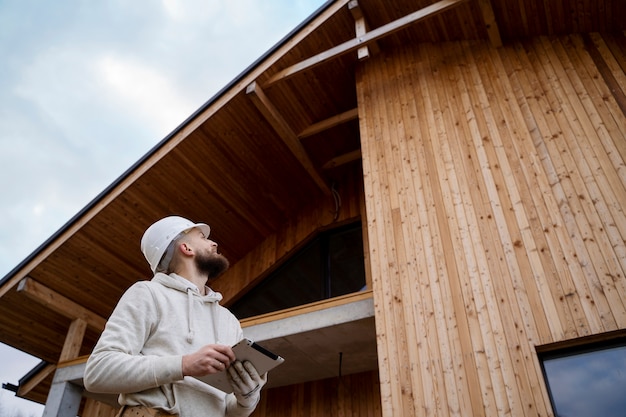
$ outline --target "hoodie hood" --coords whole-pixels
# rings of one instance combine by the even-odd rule
[[[197,286],[190,281],[174,273],[168,275],[163,273],[157,273],[152,279],[153,282],[158,283],[164,286],[181,292],[187,294],[188,312],[187,310],[188,329],[187,342],[193,343],[195,336],[195,330],[193,322],[194,312],[194,298],[198,298],[204,303],[210,305],[213,310],[212,319],[213,317],[213,326],[217,343],[220,343],[218,331],[219,317],[219,311],[218,307],[219,303],[222,299],[222,295],[206,286],[206,295],[201,295]]]
[[[201,295],[197,286],[190,281],[174,273],[168,275],[163,273],[156,273],[152,279],[152,281],[181,292],[186,293],[190,290],[202,299],[202,301],[206,303],[211,302],[217,302],[221,301],[223,297],[220,293],[214,291],[208,287],[206,287],[206,295]]]

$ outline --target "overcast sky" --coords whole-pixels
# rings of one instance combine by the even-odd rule
[[[148,151],[223,87],[322,5],[326,0],[136,0],[68,1],[0,0],[0,273],[3,277]],[[0,344],[0,383],[16,383],[40,361]],[[0,389],[0,417],[23,415],[42,415],[43,407],[14,397],[12,392]]]

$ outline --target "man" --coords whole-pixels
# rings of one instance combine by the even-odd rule
[[[237,362],[231,347],[244,336],[237,318],[219,303],[222,295],[213,291],[205,284],[227,270],[229,264],[226,258],[217,252],[217,244],[209,239],[210,227],[203,223],[196,224],[182,217],[172,216],[157,221],[146,230],[141,241],[141,249],[154,274],[152,280],[137,282],[124,293],[109,320],[87,363],[84,381],[86,389],[91,392],[120,394],[119,401],[123,408],[118,416],[177,415],[181,417],[224,416],[246,417],[253,412],[260,398],[260,390],[266,382],[266,375],[260,376],[252,364]],[[234,393],[227,394],[194,378],[226,370]]]

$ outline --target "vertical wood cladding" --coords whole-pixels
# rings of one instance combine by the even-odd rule
[[[251,417],[288,417],[295,416],[328,417],[357,416],[364,417],[381,417],[380,394],[378,387],[378,376],[376,372],[361,373],[289,386],[269,389],[262,392],[261,400]]]
[[[376,371],[372,371],[288,386],[262,390],[260,403],[250,417],[288,417],[297,416],[320,417],[342,417],[349,416],[372,417],[381,417],[380,393],[378,387],[378,375]],[[87,399],[81,415],[92,417],[114,417],[119,410],[92,399]]]
[[[626,328],[626,215],[626,117],[618,101],[626,91],[624,37],[593,34],[589,37],[536,38],[494,49],[485,43],[471,42],[415,45],[374,57],[360,67],[357,80],[370,263],[376,311],[383,416],[437,415],[546,416],[552,413],[534,346]]]

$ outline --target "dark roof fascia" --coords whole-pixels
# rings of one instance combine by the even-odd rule
[[[89,203],[68,221],[56,232],[51,237],[47,239],[28,256],[0,280],[0,288],[13,277],[13,276],[31,261],[49,245],[59,237],[75,223],[94,207],[162,147],[173,137],[241,80],[292,38],[301,30],[316,18],[336,0],[328,0],[307,18],[243,71],[224,87],[220,90],[197,110],[128,169],[119,177],[99,194]]]

